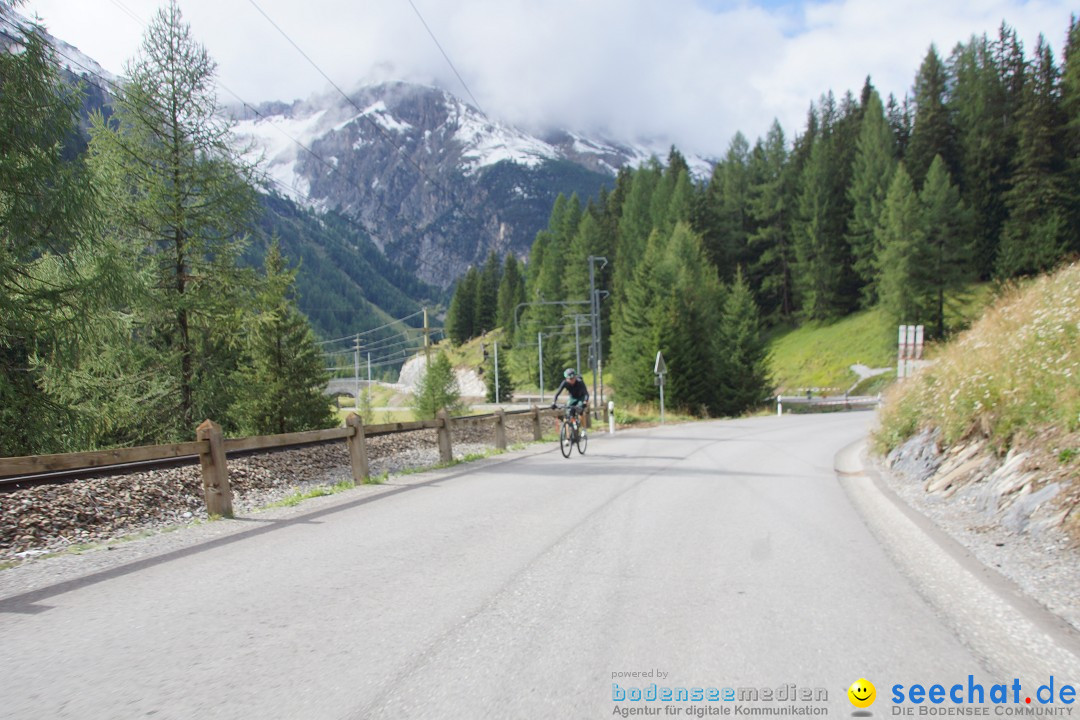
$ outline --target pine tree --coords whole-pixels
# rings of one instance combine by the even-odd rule
[[[761,334],[759,313],[750,288],[739,269],[727,293],[720,319],[717,347],[720,359],[718,371],[718,410],[720,414],[735,416],[760,405],[771,391],[767,358],[769,349]]]
[[[92,122],[91,159],[110,199],[112,232],[134,252],[138,265],[131,272],[143,278],[139,302],[133,309],[138,322],[137,339],[152,346],[155,367],[143,371],[162,374],[173,385],[172,404],[157,408],[161,416],[169,419],[168,439],[191,437],[198,419],[228,417],[232,399],[227,379],[238,359],[241,316],[255,275],[238,264],[255,206],[252,169],[239,158],[216,102],[214,64],[203,47],[194,41],[175,0],[158,10],[144,37],[140,56],[126,67],[128,81],[114,104],[114,114],[108,121],[99,115]]]
[[[612,287],[614,306],[619,307],[625,299],[627,290],[631,284],[638,265],[644,255],[653,226],[651,211],[652,198],[662,175],[662,170],[655,159],[634,171],[629,190],[623,202],[618,224],[614,263]],[[612,320],[616,325],[619,321],[617,314]]]
[[[1065,121],[1060,102],[1059,74],[1050,47],[1040,35],[1030,76],[1024,86],[1024,103],[1018,119],[1019,145],[1012,180],[1012,188],[1004,195],[1009,215],[1004,227],[997,263],[997,273],[1001,278],[1042,271],[1051,267],[1060,260],[1069,244],[1065,165],[1062,147],[1064,139]]]
[[[619,395],[631,402],[651,401],[657,397],[653,371],[656,351],[663,351],[670,367],[680,367],[678,376],[672,375],[671,403],[698,413],[715,407],[715,355],[713,343],[717,328],[717,310],[721,303],[721,292],[715,268],[707,259],[700,237],[685,222],[677,224],[668,237],[654,230],[645,255],[629,288],[626,302],[617,308],[620,320],[612,336],[611,364],[619,380]]]
[[[837,316],[840,306],[840,287],[842,272],[842,257],[836,245],[840,240],[832,223],[833,213],[831,186],[831,160],[827,137],[814,143],[809,160],[802,173],[797,220],[794,225],[794,247],[796,260],[794,279],[804,317],[811,320],[825,320]]]
[[[718,399],[717,347],[716,342],[719,325],[719,310],[723,302],[723,293],[713,265],[709,262],[700,237],[684,222],[675,227],[666,246],[662,263],[666,269],[659,277],[673,276],[674,280],[657,287],[654,321],[654,338],[650,356],[643,359],[654,362],[655,350],[662,351],[669,369],[666,399],[672,406],[700,415],[706,415],[716,411]]]
[[[293,293],[296,271],[288,268],[276,240],[266,254],[264,262],[265,278],[255,301],[259,310],[250,323],[248,351],[252,363],[237,373],[237,381],[242,390],[238,408],[239,426],[249,433],[258,435],[277,434],[332,427],[336,421],[325,393],[328,377],[323,358],[308,320],[296,308]]]
[[[970,244],[970,218],[957,188],[953,185],[942,157],[936,156],[931,166],[919,197],[922,225],[922,232],[918,234],[923,243],[915,259],[916,274],[911,280],[920,296],[923,309],[918,318],[931,326],[931,334],[939,338],[945,336],[946,293],[954,294],[962,289],[975,275]]]
[[[439,411],[444,409],[450,412],[456,412],[461,410],[460,392],[454,372],[449,360],[444,353],[438,352],[430,366],[426,367],[415,392],[412,405],[414,417],[418,419],[434,419]]]
[[[496,325],[504,330],[509,336],[514,331],[515,312],[519,303],[525,302],[524,283],[520,262],[512,253],[508,253],[504,261],[501,277],[497,293],[497,306]]]
[[[40,27],[24,29],[23,39],[0,52],[0,427],[0,455],[20,455],[76,449],[63,441],[77,437],[77,419],[70,402],[49,397],[42,387],[44,373],[69,370],[78,357],[77,348],[91,324],[87,321],[101,313],[109,276],[94,271],[98,253],[91,241],[99,233],[97,224],[99,201],[82,159],[68,162],[64,156],[75,133],[80,102],[79,94],[61,83],[55,68],[56,59]],[[60,361],[42,366],[41,360]]]
[[[479,274],[475,267],[470,267],[458,282],[448,310],[445,324],[448,336],[455,345],[459,345],[476,336],[475,319],[476,315],[477,290],[479,283]]]
[[[709,214],[709,225],[700,229],[711,261],[719,270],[721,280],[726,281],[732,277],[737,266],[748,261],[748,242],[752,229],[749,201],[751,188],[749,143],[741,133],[737,133],[730,143],[725,159],[716,165],[711,179],[705,192],[705,199]]]
[[[854,269],[863,284],[863,300],[868,305],[876,301],[876,280],[879,270],[876,263],[880,252],[874,240],[886,194],[896,165],[894,136],[884,115],[884,109],[876,90],[871,89],[864,110],[854,163],[853,180],[848,192],[853,209],[848,228],[848,239],[854,260]]]
[[[498,287],[500,279],[499,274],[499,261],[494,249],[489,254],[477,278],[475,303],[474,308],[474,334],[478,336],[493,330],[496,326]]]
[[[924,245],[922,215],[919,200],[905,166],[901,164],[896,170],[886,198],[877,237],[881,255],[878,263],[881,270],[879,281],[879,295],[881,305],[889,317],[898,323],[917,323],[923,320],[920,294],[912,280],[919,270],[920,254]]]
[[[663,310],[657,303],[658,298],[669,294],[675,282],[675,274],[663,261],[667,239],[655,230],[650,237],[644,256],[639,264],[632,280],[625,290],[626,298],[616,306],[616,318],[611,340],[610,365],[614,374],[619,378],[619,395],[632,402],[650,401],[655,395],[652,360],[656,352],[656,315]]]
[[[758,183],[751,188],[750,211],[756,231],[747,239],[757,258],[750,274],[767,317],[778,322],[791,318],[795,308],[792,269],[794,262],[790,227],[794,168],[790,163],[782,129],[775,119],[763,146],[763,172]]]
[[[912,132],[912,120],[909,96],[905,96],[902,102],[897,100],[894,94],[890,94],[886,109],[887,118],[895,140],[896,148],[896,160],[902,160],[906,155]]]
[[[1066,201],[1069,214],[1068,226],[1070,231],[1067,241],[1069,250],[1075,253],[1080,251],[1080,22],[1075,15],[1071,17],[1064,54],[1061,82],[1061,105],[1065,126],[1063,132],[1064,140]]]
[[[496,396],[496,379],[495,356],[493,352],[485,365],[485,372],[486,398],[488,403],[498,403],[511,402],[513,395],[514,385],[509,371],[506,352],[507,348],[499,346],[499,365],[497,370],[498,382],[498,396]]]
[[[955,130],[948,102],[948,81],[946,69],[938,55],[935,46],[931,46],[916,76],[914,94],[915,111],[914,125],[905,158],[907,169],[916,189],[921,187],[935,155],[942,155],[951,174],[955,172]]]
[[[964,200],[973,210],[972,236],[971,241],[975,246],[979,275],[987,278],[992,270],[1006,213],[1002,195],[1007,188],[1009,165],[1015,149],[1015,113],[1010,111],[1003,70],[998,67],[994,48],[986,35],[957,48],[951,61],[951,73],[954,79],[950,102],[956,125],[959,160],[957,183],[961,187]],[[1004,26],[1001,33],[1005,38],[1011,32]]]

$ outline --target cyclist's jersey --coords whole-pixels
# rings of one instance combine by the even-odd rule
[[[571,399],[570,405],[587,403],[589,395],[585,382],[579,378],[573,385],[569,384],[565,378],[558,388],[553,399],[553,403],[556,402],[559,396],[564,389],[568,391]]]

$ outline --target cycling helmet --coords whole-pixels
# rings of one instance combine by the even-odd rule
[[[576,371],[572,368],[567,368],[564,372],[564,378],[568,379],[576,377]]]

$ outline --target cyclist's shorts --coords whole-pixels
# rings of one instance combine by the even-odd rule
[[[568,401],[568,407],[576,407],[584,405],[584,401],[571,397]]]

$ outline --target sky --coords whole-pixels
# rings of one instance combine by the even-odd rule
[[[1064,0],[599,0],[322,0],[179,0],[194,35],[218,62],[219,82],[248,102],[303,99],[332,90],[324,77],[261,15],[255,3],[338,85],[347,91],[365,83],[394,79],[438,85],[471,102],[469,92],[488,116],[528,129],[565,128],[663,147],[673,143],[686,153],[720,158],[738,130],[754,142],[778,119],[789,140],[803,129],[810,102],[826,91],[859,93],[867,74],[882,95],[910,93],[914,75],[932,42],[945,57],[957,43],[986,32],[994,36],[1003,20],[1014,26],[1029,51],[1043,32],[1059,60],[1073,7]],[[138,52],[144,26],[161,4],[158,0],[27,0],[20,12],[38,15],[52,34],[75,46],[117,75]],[[425,21],[464,81],[464,87],[424,27]]]

